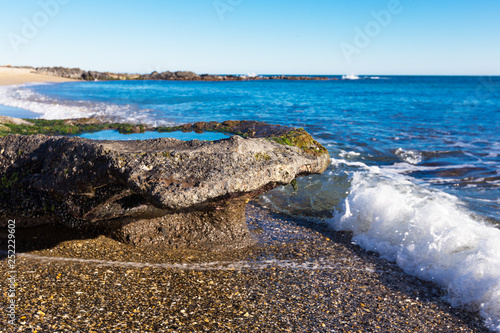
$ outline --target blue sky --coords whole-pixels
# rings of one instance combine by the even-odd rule
[[[500,75],[500,0],[465,1],[397,0],[378,1],[370,0],[319,0],[306,2],[302,0],[273,1],[255,0],[107,0],[32,0],[14,1],[0,0],[0,64],[43,66],[59,65],[93,70],[123,72],[138,72],[190,70],[200,73],[224,73],[343,74]]]

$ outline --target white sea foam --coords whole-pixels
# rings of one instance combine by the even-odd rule
[[[91,116],[95,115],[90,109],[83,106],[73,105],[63,105],[55,100],[36,93],[28,88],[32,85],[16,85],[14,86],[8,86],[0,87],[0,104],[28,110],[40,114],[42,118],[47,119],[78,118]]]
[[[340,157],[345,158],[354,158],[359,156],[362,155],[358,152],[351,151],[347,152],[343,150],[341,150],[339,154]]]
[[[360,79],[359,76],[352,74],[348,74],[350,75],[344,75],[342,76],[342,80],[356,80]]]
[[[0,87],[0,104],[27,110],[40,114],[40,118],[45,119],[57,119],[80,118],[99,116],[103,116],[114,121],[119,122],[141,123],[156,126],[170,125],[174,123],[167,121],[159,121],[150,116],[150,110],[142,110],[130,105],[121,105],[109,103],[85,101],[66,101],[53,98],[37,93],[30,88],[33,84],[26,84],[22,85],[13,85]],[[36,83],[39,85],[48,83]]]
[[[351,188],[349,194],[333,218],[329,222],[334,229],[353,232],[353,240],[367,250],[378,252],[383,257],[395,262],[408,273],[436,283],[446,289],[448,301],[454,306],[462,306],[481,313],[489,327],[500,333],[500,230],[485,223],[468,211],[457,197],[417,185],[404,176],[391,173],[379,168],[370,167],[365,165],[362,170],[353,172],[351,178]],[[343,161],[332,161],[332,164],[341,164]]]
[[[401,148],[397,148],[399,149],[396,149],[395,154],[404,161],[411,164],[417,164],[421,162],[422,160],[422,156],[420,152],[412,150],[405,150]]]
[[[462,169],[473,168],[477,166],[472,164],[448,165],[432,166],[416,165],[405,162],[401,162],[399,163],[395,163],[391,165],[385,165],[380,167],[387,173],[398,174],[402,175],[420,171],[427,172],[431,172],[451,170],[458,170]],[[427,182],[432,183],[441,183],[458,182],[462,182],[464,179],[440,178],[435,175],[434,174],[432,179],[426,179]]]

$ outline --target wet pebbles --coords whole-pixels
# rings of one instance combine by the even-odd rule
[[[5,310],[6,291],[4,287],[0,313],[0,332],[290,332],[488,332],[478,315],[451,307],[443,301],[444,292],[434,285],[406,275],[398,267],[350,244],[349,235],[331,232],[320,226],[269,212],[255,204],[247,207],[247,222],[260,244],[252,248],[230,253],[213,253],[190,251],[165,252],[133,248],[102,236],[55,231],[52,239],[43,239],[41,235],[19,232],[17,240],[22,243],[25,254],[17,257],[17,325],[9,327]],[[6,259],[2,259],[2,271],[6,272]]]

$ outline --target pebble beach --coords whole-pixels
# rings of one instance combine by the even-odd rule
[[[4,276],[0,306],[0,332],[285,332],[490,332],[479,314],[450,306],[447,291],[433,284],[407,274],[394,263],[381,259],[378,254],[366,251],[352,243],[352,234],[333,231],[324,225],[272,212],[259,200],[249,203],[246,211],[247,223],[257,243],[253,246],[226,252],[177,251],[154,248],[136,248],[91,232],[79,232],[58,226],[46,226],[35,230],[17,228],[16,233],[16,324],[10,325],[7,310],[8,291],[6,279],[10,274],[5,252],[0,252],[0,274]],[[31,69],[0,67],[0,86],[33,82],[62,82],[68,79],[31,73]],[[0,247],[6,249],[7,230],[0,230]]]
[[[255,246],[231,252],[166,251],[132,248],[101,235],[70,232],[57,227],[35,234],[25,230],[16,235],[21,247],[17,259],[17,325],[9,325],[3,302],[0,314],[1,332],[366,332],[488,332],[478,315],[452,307],[444,301],[444,291],[432,284],[407,275],[397,266],[350,243],[350,234],[333,232],[325,227],[300,219],[274,213],[253,202],[247,206],[247,222],[257,242]],[[2,269],[5,273],[6,259],[2,259]]]

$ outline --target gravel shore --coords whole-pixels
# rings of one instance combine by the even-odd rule
[[[259,244],[254,247],[226,253],[187,251],[166,252],[153,249],[136,249],[102,236],[70,232],[53,227],[36,234],[21,230],[16,231],[17,250],[24,252],[17,256],[16,312],[18,324],[9,326],[6,310],[7,291],[3,283],[0,307],[0,332],[488,332],[478,315],[451,307],[443,301],[444,292],[431,283],[421,281],[405,274],[396,266],[351,244],[349,235],[330,231],[323,227],[298,219],[272,213],[254,204],[248,204],[247,221]],[[2,277],[7,275],[7,263],[4,255],[1,263]],[[7,248],[2,234],[2,249]]]

